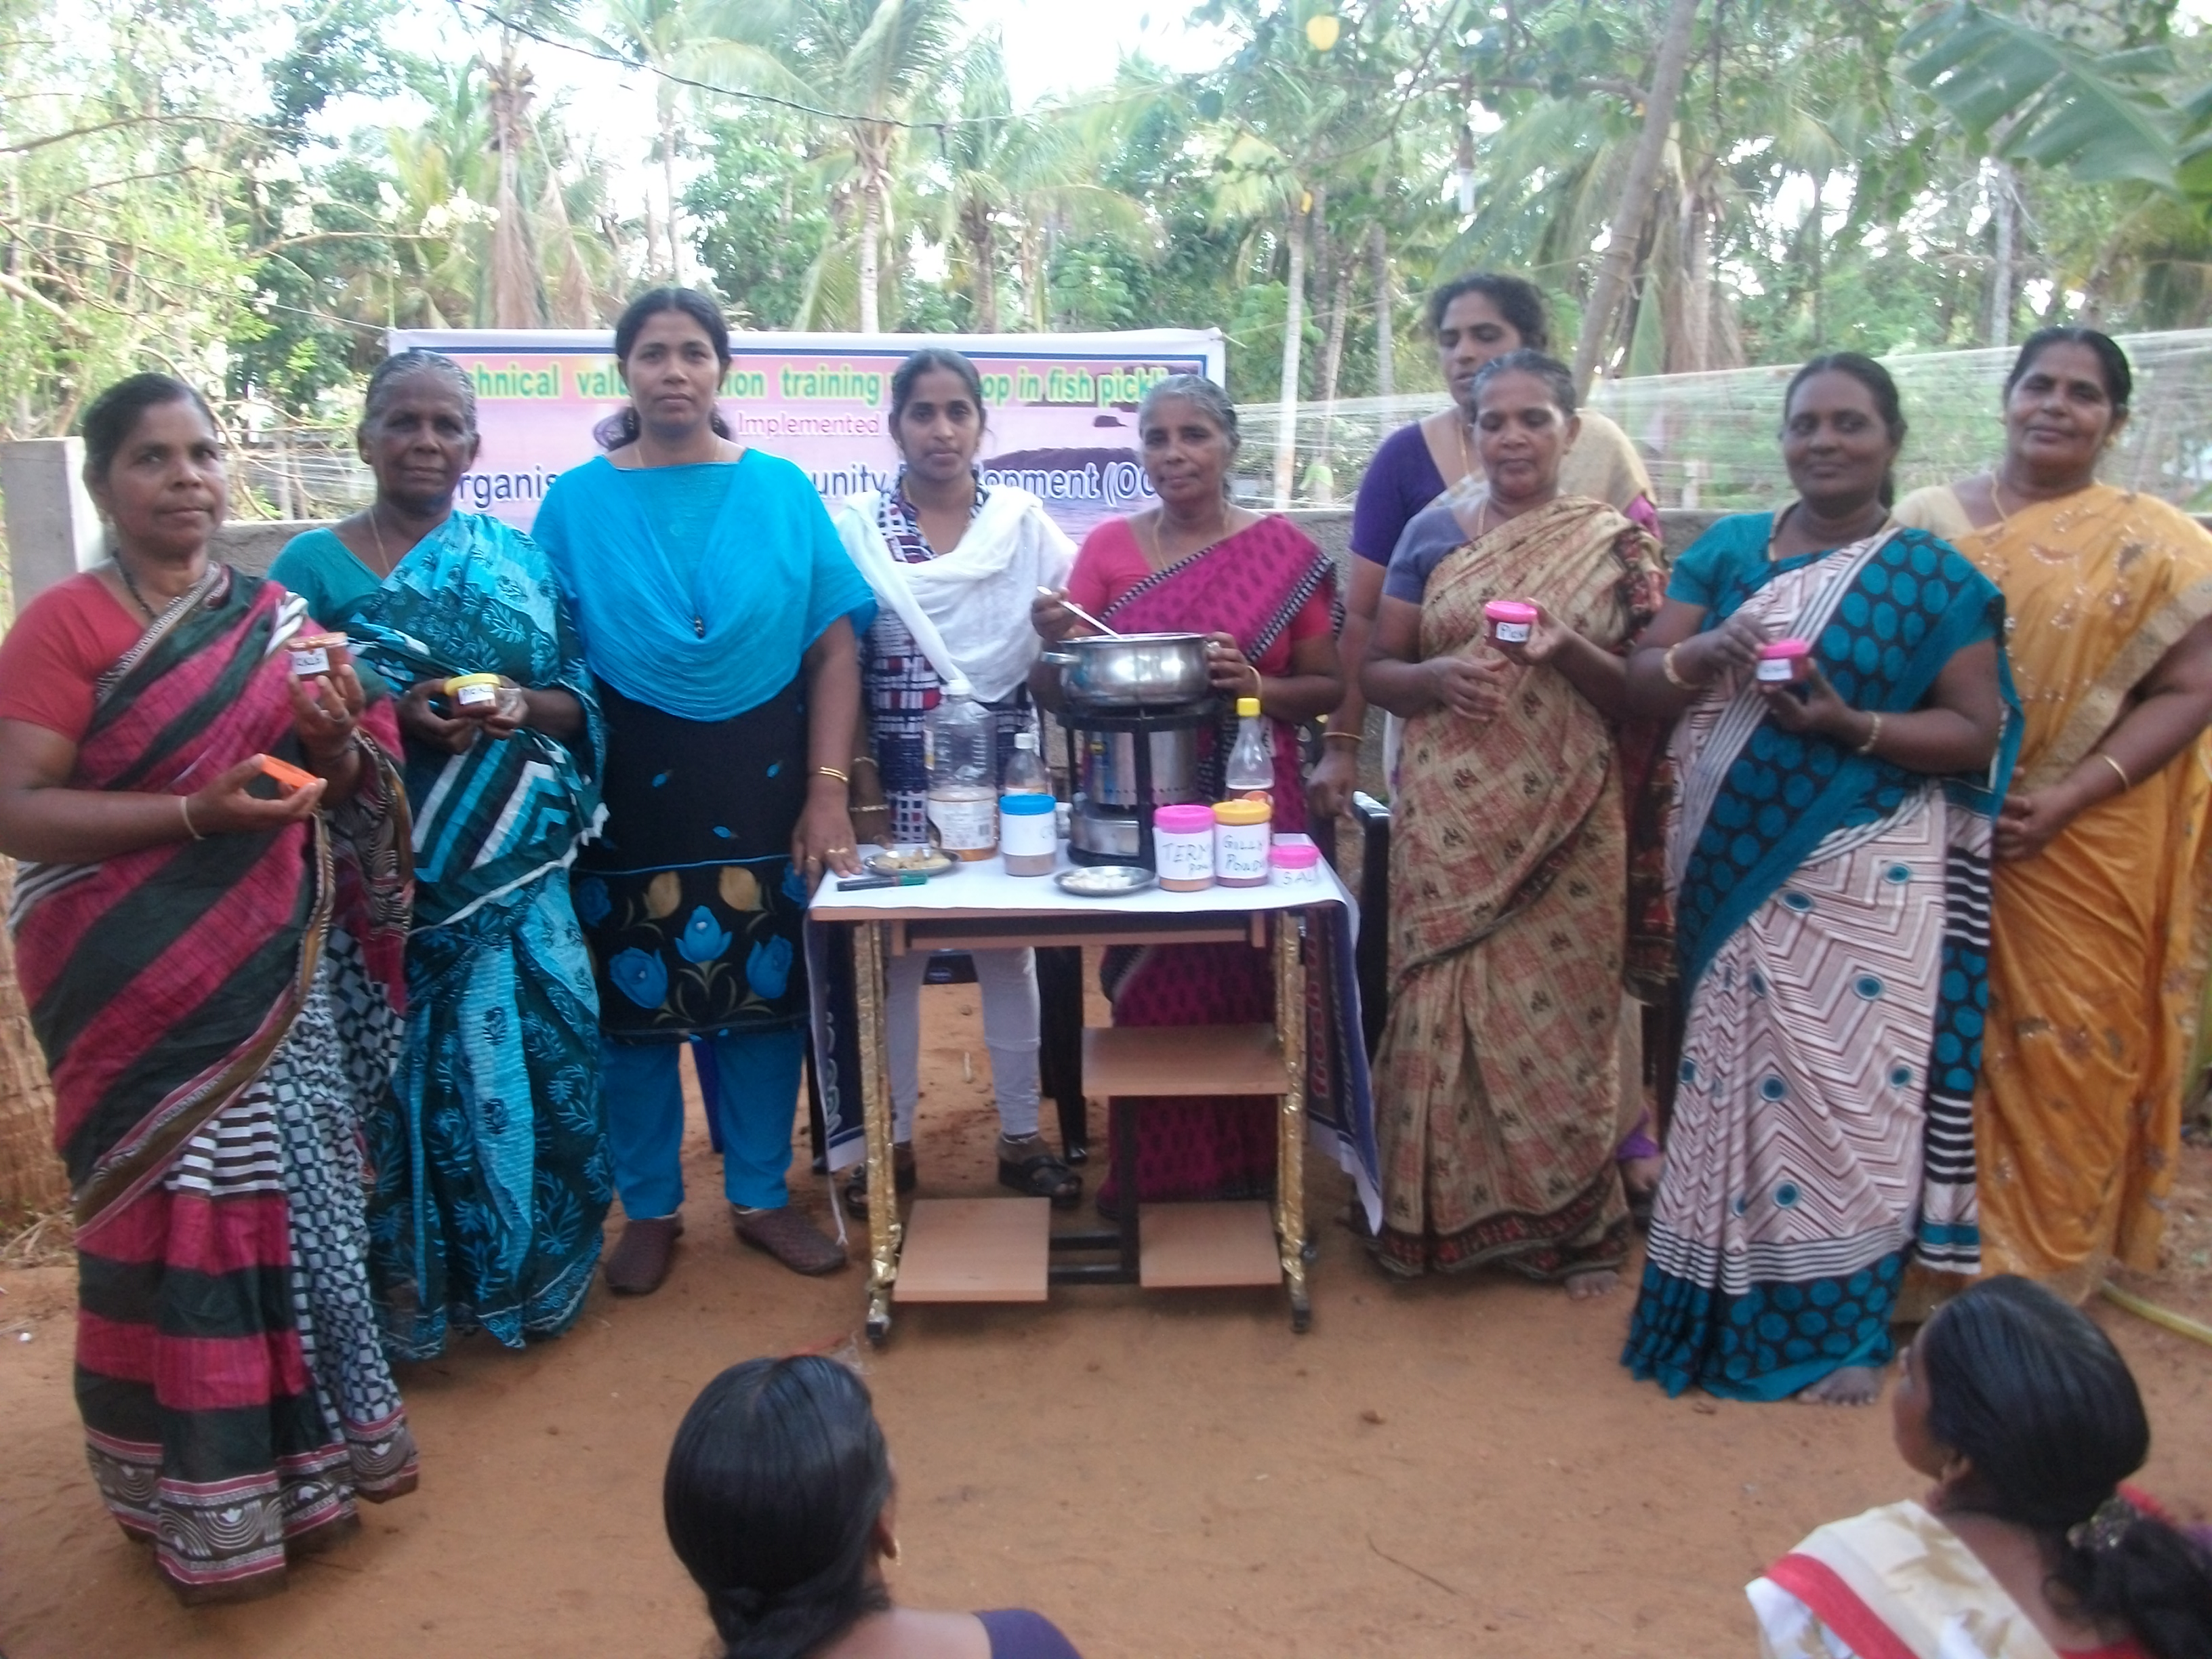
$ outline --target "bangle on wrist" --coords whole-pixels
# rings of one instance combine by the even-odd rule
[[[1883,715],[1878,712],[1869,714],[1870,725],[1864,740],[1854,748],[1854,753],[1862,756],[1870,756],[1881,737],[1883,723]]]
[[[849,785],[851,780],[848,773],[835,767],[825,765],[817,765],[811,769],[813,775],[832,780],[841,784]]]
[[[2107,751],[2100,750],[2094,752],[2096,757],[2110,767],[2120,781],[2122,794],[2127,793],[2134,787],[2132,780],[2124,767]]]
[[[204,836],[194,825],[189,810],[190,797],[186,795],[177,796],[184,826],[195,842],[204,840]]]
[[[1665,678],[1674,688],[1686,691],[1697,691],[1699,688],[1698,684],[1685,678],[1675,666],[1675,654],[1682,647],[1680,641],[1666,649],[1661,659],[1661,666]]]
[[[1361,746],[1364,741],[1362,734],[1347,731],[1342,732],[1330,730],[1322,732],[1323,743],[1338,743],[1348,744],[1356,750]]]

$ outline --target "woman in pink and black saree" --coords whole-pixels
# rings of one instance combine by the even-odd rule
[[[1198,375],[1164,378],[1147,392],[1137,416],[1144,468],[1160,506],[1097,526],[1079,551],[1064,596],[1120,632],[1206,632],[1214,690],[1224,698],[1257,696],[1268,720],[1274,761],[1273,829],[1280,833],[1305,828],[1304,789],[1297,726],[1333,708],[1343,689],[1334,645],[1335,578],[1327,554],[1283,517],[1258,515],[1231,503],[1225,486],[1239,441],[1235,412],[1220,387]],[[1275,1108],[1266,1098],[1194,1097],[1146,1103],[1138,1127],[1138,1193],[1142,1200],[1258,1198],[1272,1193],[1276,1160]],[[1206,945],[1109,951],[1103,975],[1117,1026],[1256,1024],[1273,1018],[1273,978],[1264,956],[1243,945]],[[1039,598],[1031,614],[1038,633],[1052,643],[1089,630],[1054,594]],[[1227,746],[1213,732],[1200,755],[1202,777],[1218,785]],[[1116,1213],[1128,1172],[1115,1170],[1099,1191],[1101,1211]],[[1048,667],[1032,670],[1032,688],[1048,706],[1057,706],[1058,686]],[[1316,951],[1319,973],[1332,974],[1330,952]],[[1323,1073],[1343,1079],[1348,1068],[1340,1062]]]
[[[159,1571],[186,1601],[246,1599],[283,1587],[289,1556],[342,1534],[356,1521],[356,1500],[392,1498],[415,1486],[416,1450],[380,1339],[368,1284],[364,1121],[388,1106],[407,899],[406,823],[389,703],[365,708],[361,681],[341,659],[312,673],[293,650],[316,627],[295,597],[209,557],[227,489],[219,435],[197,394],[166,376],[137,375],[107,390],[86,415],[87,481],[112,529],[114,560],[40,594],[0,644],[0,849],[21,860],[13,919],[21,988],[56,1086],[56,1138],[71,1180],[81,1278],[76,1386],[95,1480],[125,1532],[151,1540]]]

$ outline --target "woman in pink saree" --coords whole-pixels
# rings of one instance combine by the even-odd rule
[[[1079,552],[1064,595],[1040,597],[1031,614],[1038,633],[1053,643],[1089,630],[1060,600],[1063,596],[1121,632],[1206,632],[1214,690],[1224,698],[1257,696],[1269,720],[1274,756],[1273,823],[1277,832],[1302,830],[1306,811],[1297,726],[1333,708],[1343,690],[1334,636],[1336,584],[1328,556],[1281,515],[1262,516],[1231,504],[1225,485],[1239,441],[1235,411],[1219,386],[1197,375],[1174,375],[1155,385],[1140,405],[1138,421],[1144,467],[1160,505],[1094,528]],[[1137,1188],[1141,1200],[1260,1198],[1272,1193],[1276,1154],[1274,1105],[1266,1098],[1194,1097],[1147,1102],[1139,1120]],[[1243,945],[1211,945],[1109,951],[1103,975],[1117,1026],[1260,1024],[1273,1018],[1273,975],[1263,954]],[[1200,776],[1217,778],[1227,744],[1218,733],[1201,734]],[[1114,1170],[1100,1190],[1100,1208],[1115,1213],[1126,1171]],[[1055,704],[1059,688],[1048,670],[1038,669],[1031,682],[1041,700]]]

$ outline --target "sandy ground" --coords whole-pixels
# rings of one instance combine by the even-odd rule
[[[12,1659],[140,1656],[499,1656],[699,1655],[708,1633],[697,1599],[664,1544],[658,1486],[673,1425],[717,1369],[761,1352],[825,1351],[856,1359],[869,1378],[898,1464],[901,1598],[921,1606],[1036,1606],[1062,1623],[1090,1659],[1160,1656],[1607,1656],[1613,1659],[1713,1659],[1756,1651],[1741,1585],[1815,1524],[1917,1490],[1888,1446],[1887,1413],[1667,1399],[1618,1367],[1626,1296],[1585,1305],[1499,1277],[1404,1286],[1382,1281],[1339,1225],[1323,1225],[1312,1333],[1293,1337],[1279,1294],[1059,1290],[1045,1307],[906,1309],[885,1351],[861,1342],[861,1271],[805,1281],[734,1243],[696,1115],[688,1234],[669,1285],[653,1298],[618,1301],[596,1290],[572,1335],[518,1356],[479,1338],[401,1376],[423,1461],[419,1492],[367,1513],[357,1538],[296,1568],[288,1593],[247,1607],[184,1612],[105,1515],[87,1474],[70,1389],[70,1269],[58,1266],[1,1274],[0,1645]],[[988,1194],[991,1121],[971,987],[927,991],[923,1191]],[[2148,1482],[2192,1519],[2212,1514],[2212,1350],[2103,1309],[2148,1395],[2159,1436]],[[2211,1312],[2212,1152],[2188,1152],[2176,1272],[2148,1285],[2172,1304]],[[1340,1211],[1346,1186],[1332,1170],[1314,1174],[1317,1215]]]

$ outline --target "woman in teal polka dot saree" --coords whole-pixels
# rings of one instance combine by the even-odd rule
[[[1971,1272],[1978,1261],[1971,1109],[1985,1007],[1990,836],[2021,728],[2000,647],[2003,601],[1997,589],[1942,540],[1891,524],[1889,472],[1905,434],[1893,384],[1870,360],[1843,353],[1801,369],[1786,398],[1783,449],[1801,498],[1782,512],[1726,518],[1684,554],[1628,677],[1634,713],[1680,718],[1672,750],[1680,784],[1668,844],[1686,1021],[1677,1100],[1625,1364],[1676,1395],[1693,1383],[1729,1397],[1866,1402],[1892,1352],[1888,1323],[1907,1261]]]

